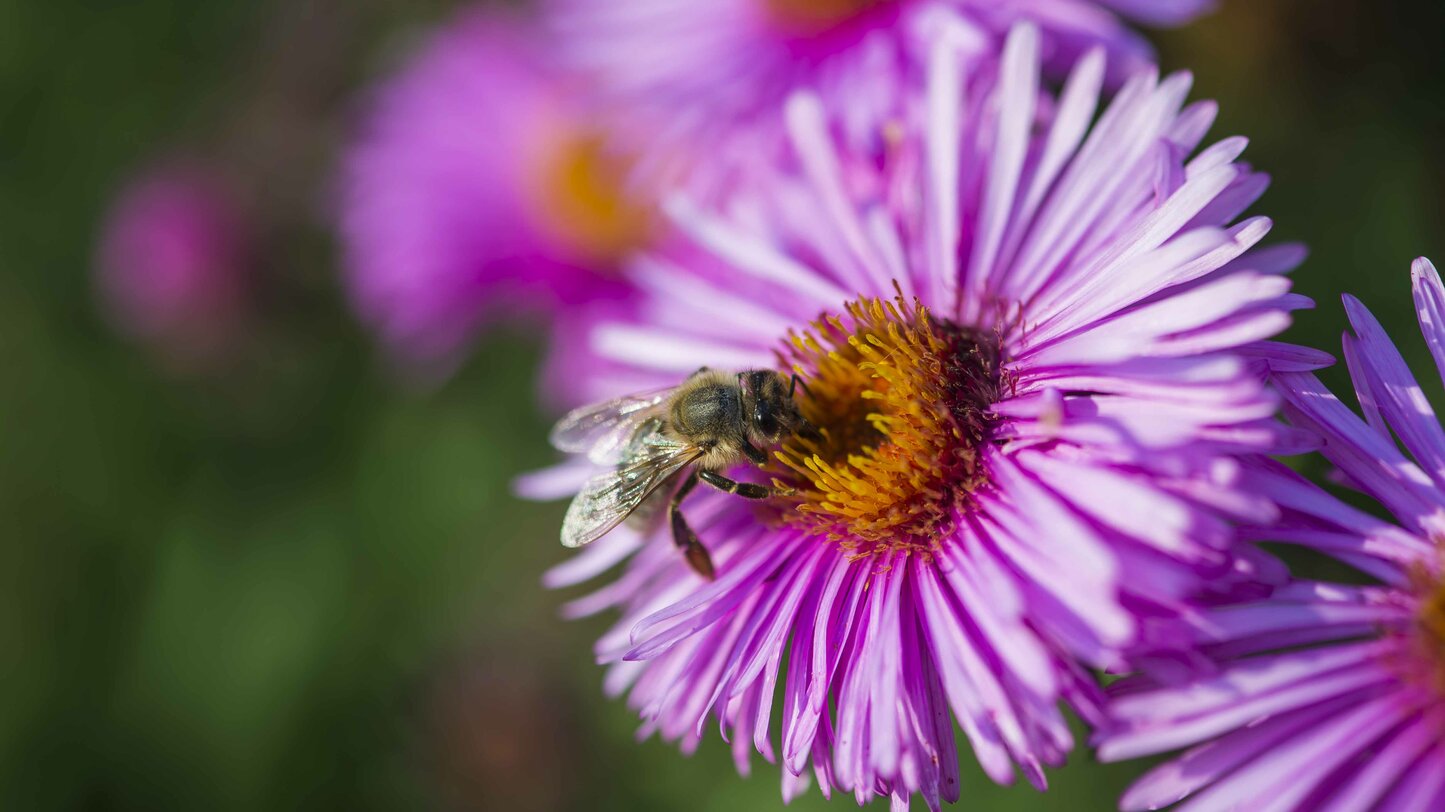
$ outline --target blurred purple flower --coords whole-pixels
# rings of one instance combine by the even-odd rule
[[[690,141],[714,138],[757,114],[772,116],[790,92],[803,87],[818,92],[831,107],[836,98],[848,98],[853,108],[888,85],[887,74],[913,69],[920,41],[941,35],[953,40],[967,59],[995,57],[1010,26],[1028,20],[1042,29],[1045,64],[1060,76],[1088,49],[1103,45],[1110,53],[1110,81],[1115,83],[1153,62],[1153,48],[1121,20],[1119,14],[1149,25],[1180,25],[1211,9],[1214,0],[712,0],[703,3],[692,0],[550,0],[550,17],[569,62],[594,77],[617,106],[635,116],[646,110],[664,141],[671,135]]]
[[[492,316],[541,315],[623,295],[615,270],[620,256],[649,238],[649,210],[636,189],[625,186],[627,159],[608,145],[594,121],[578,107],[576,93],[545,63],[537,34],[510,17],[473,10],[431,35],[409,64],[374,91],[360,133],[345,157],[340,184],[340,221],[353,304],[400,361],[437,374],[457,362],[483,323]]]
[[[96,283],[103,309],[119,331],[148,345],[168,361],[183,366],[204,365],[226,352],[236,338],[244,310],[246,232],[226,183],[197,165],[176,161],[152,167],[127,184],[118,195],[104,221],[96,261]]]
[[[1101,740],[1101,757],[1116,760],[1198,745],[1148,774],[1128,791],[1121,806],[1128,810],[1157,809],[1188,797],[1187,809],[1316,810],[1445,810],[1445,548],[1445,434],[1417,382],[1383,328],[1358,300],[1346,296],[1345,304],[1355,334],[1344,337],[1344,351],[1364,418],[1355,415],[1312,375],[1298,371],[1277,376],[1291,420],[1323,437],[1323,452],[1350,484],[1378,500],[1396,519],[1398,526],[1356,510],[1281,468],[1262,469],[1253,486],[1287,510],[1280,525],[1255,531],[1261,539],[1303,544],[1352,564],[1380,581],[1370,586],[1302,582],[1285,587],[1266,600],[1222,606],[1175,628],[1180,645],[1200,647],[1218,663],[1195,664],[1203,673],[1132,679],[1120,683],[1110,709],[1117,723]],[[1421,330],[1441,372],[1445,375],[1445,290],[1434,267],[1422,257],[1414,263],[1414,289]]]
[[[764,167],[725,206],[669,205],[689,245],[637,259],[631,277],[644,294],[634,317],[599,325],[586,348],[612,364],[586,371],[596,395],[674,385],[698,367],[798,369],[809,387],[799,401],[823,439],[791,438],[765,473],[797,490],[792,500],[758,507],[715,491],[694,493],[685,511],[717,565],[718,579],[706,583],[690,570],[668,536],[618,528],[546,576],[551,587],[582,583],[625,561],[619,580],[567,606],[570,617],[619,608],[623,617],[596,647],[610,694],[628,693],[648,732],[695,747],[713,715],[745,772],[752,747],[772,761],[781,756],[785,798],[805,790],[810,766],[822,788],[906,803],[917,792],[932,809],[961,795],[950,706],[988,776],[1009,783],[1017,765],[1036,787],[1074,746],[1060,701],[1091,722],[1099,719],[1090,667],[1119,666],[1143,616],[1172,612],[1205,578],[1250,565],[1233,557],[1231,520],[1271,521],[1274,506],[1236,488],[1239,455],[1282,450],[1292,435],[1272,418],[1277,404],[1262,383],[1262,365],[1308,369],[1318,357],[1268,341],[1306,301],[1287,292],[1298,249],[1250,250],[1271,228],[1265,217],[1229,224],[1264,190],[1266,179],[1236,160],[1246,142],[1234,137],[1194,153],[1216,113],[1208,101],[1183,107],[1191,78],[1139,73],[1094,123],[1106,65],[1101,49],[1081,59],[1057,100],[1040,83],[1041,43],[1037,28],[1022,25],[1010,35],[1000,64],[964,94],[966,55],[945,37],[932,47],[924,90],[900,87],[915,115],[890,122],[885,153],[855,153],[838,131],[849,112],[800,93],[785,108],[795,159]],[[576,460],[523,481],[524,494],[564,496],[599,469]],[[781,752],[770,735],[774,693],[782,684]]]

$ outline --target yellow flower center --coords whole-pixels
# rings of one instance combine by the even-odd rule
[[[562,140],[542,168],[542,205],[545,214],[560,237],[570,243],[577,252],[592,261],[609,264],[645,242],[651,227],[649,210],[628,194],[625,161],[609,149],[600,136],[584,134]]]
[[[1410,576],[1419,600],[1416,618],[1414,640],[1414,653],[1418,656],[1405,664],[1413,676],[1431,681],[1437,689],[1445,693],[1445,581],[1440,572],[1420,564],[1411,569]],[[1422,663],[1429,665],[1421,669]]]
[[[886,549],[928,552],[953,525],[955,515],[988,476],[980,456],[996,418],[990,410],[1005,385],[998,334],[933,318],[916,300],[909,304],[901,295],[892,300],[865,298],[846,305],[846,316],[825,315],[803,332],[793,334],[781,357],[807,382],[798,405],[818,434],[791,437],[776,454],[775,477],[796,491],[797,508],[790,517],[863,556]]]
[[[800,34],[812,34],[821,32],[857,17],[867,10],[883,4],[887,0],[763,0],[763,5],[772,21],[787,31]]]
[[[1420,606],[1418,621],[1423,631],[1431,637],[1436,644],[1445,646],[1445,582],[1436,580],[1426,594]]]

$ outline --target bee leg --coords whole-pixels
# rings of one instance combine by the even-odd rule
[[[760,484],[740,482],[731,479],[717,472],[705,470],[698,473],[698,477],[705,483],[726,493],[733,494],[749,499],[759,500],[779,495],[786,495],[789,491],[771,488]]]
[[[710,368],[706,366],[701,366],[688,377],[689,380],[707,372],[710,371]]]
[[[745,441],[742,446],[742,450],[745,456],[754,464],[760,467],[766,465],[769,459],[767,454],[750,443]]]
[[[819,429],[810,422],[803,418],[797,431],[798,437],[816,442],[821,442],[825,439]]]
[[[685,559],[694,571],[706,579],[711,580],[715,578],[715,571],[709,554],[687,522],[680,510],[681,502],[697,484],[700,475],[694,469],[674,494],[669,504],[669,513],[674,542],[683,552]]]

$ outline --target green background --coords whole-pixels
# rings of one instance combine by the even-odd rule
[[[550,460],[542,439],[549,418],[532,397],[538,344],[521,330],[493,333],[449,384],[423,392],[398,385],[343,306],[324,220],[324,178],[359,87],[392,64],[425,23],[444,18],[449,4],[375,0],[243,4],[189,0],[0,0],[0,679],[0,809],[769,809],[779,807],[777,768],[755,761],[753,778],[740,779],[714,736],[691,759],[656,741],[634,744],[632,714],[602,697],[589,646],[607,619],[565,624],[554,615],[566,595],[543,591],[538,575],[565,555],[554,539],[561,506],[520,504],[507,494],[512,475]],[[1336,351],[1344,322],[1337,295],[1349,289],[1373,308],[1438,395],[1409,302],[1408,261],[1422,253],[1444,260],[1445,10],[1439,2],[1235,1],[1191,28],[1156,35],[1166,69],[1193,68],[1197,94],[1223,104],[1213,136],[1250,135],[1249,159],[1276,179],[1256,211],[1275,217],[1277,238],[1306,240],[1314,254],[1295,279],[1322,307],[1301,316],[1290,338]],[[96,224],[116,186],[151,157],[199,142],[238,159],[255,184],[264,298],[245,353],[218,376],[179,376],[112,334],[97,313],[89,276]],[[1108,809],[1136,766],[1097,767],[1083,752],[1051,777],[1055,792],[995,788],[968,766],[964,801],[972,809]],[[847,797],[826,804],[812,792],[795,809],[852,808]]]

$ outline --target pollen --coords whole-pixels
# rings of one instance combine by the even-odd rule
[[[1005,385],[997,333],[936,319],[916,300],[909,302],[901,295],[891,300],[863,298],[846,305],[844,315],[825,315],[802,332],[794,332],[780,356],[806,383],[798,407],[817,431],[801,433],[779,448],[774,473],[779,481],[795,490],[796,509],[789,517],[864,557],[884,549],[928,552],[952,527],[959,512],[988,478],[981,452],[997,419],[990,410]]]

